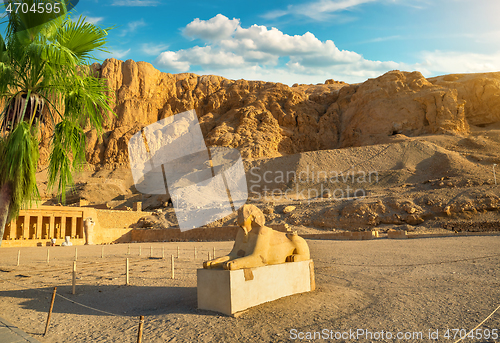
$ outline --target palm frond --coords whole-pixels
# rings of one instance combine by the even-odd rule
[[[83,16],[74,22],[67,13],[66,0],[24,0],[28,6],[58,2],[64,7],[62,15],[56,17],[33,15],[33,12],[27,13],[10,14],[5,36],[0,36],[0,97],[0,184],[12,181],[14,186],[13,213],[17,213],[22,203],[38,197],[35,176],[39,153],[38,146],[38,118],[44,113],[50,120],[54,128],[49,159],[49,186],[57,186],[58,192],[64,200],[67,187],[73,183],[72,172],[82,167],[85,162],[85,134],[82,128],[89,124],[102,134],[103,114],[113,113],[109,100],[110,90],[104,80],[93,77],[88,71],[93,50],[106,51],[105,46],[108,31],[86,21]],[[8,0],[8,2],[21,2],[16,0]]]
[[[6,63],[8,60],[7,48],[4,40],[1,34],[0,35],[0,62]]]
[[[77,75],[68,80],[70,83],[68,89],[72,90],[65,95],[65,110],[67,115],[79,121],[82,126],[88,123],[100,132],[103,124],[103,112],[112,113],[108,95],[110,91],[104,80],[99,79],[92,76]]]
[[[57,182],[57,190],[61,197],[62,202],[64,203],[67,187],[73,183],[72,172],[80,169],[85,162],[85,134],[79,125],[67,119],[64,119],[56,125],[52,142],[52,149],[49,161],[49,179],[48,186],[53,187]]]
[[[15,73],[12,67],[9,63],[0,62],[0,94],[1,96],[5,96],[5,94],[9,88],[9,84],[10,86],[14,81],[15,83]]]
[[[0,164],[0,178],[3,183],[8,182],[12,183],[14,192],[10,209],[10,219],[16,216],[26,201],[30,207],[33,200],[39,200],[39,194],[36,183],[36,176],[37,164],[39,156],[38,140],[31,127],[27,122],[20,122],[7,137],[2,138],[2,143],[0,146],[2,157]]]
[[[85,17],[81,16],[76,22],[72,21],[67,23],[59,29],[57,37],[57,42],[71,51],[83,62],[93,59],[91,52],[97,50],[107,52],[107,49],[103,48],[106,42],[107,31],[91,23],[85,22]]]
[[[72,50],[58,42],[53,42],[41,43],[35,42],[37,43],[32,43],[27,46],[26,51],[30,56],[33,56],[33,60],[37,55],[38,58],[51,64],[62,65],[76,65],[78,61],[76,56]]]

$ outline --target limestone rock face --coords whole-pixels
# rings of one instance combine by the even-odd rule
[[[295,85],[291,87],[283,84],[259,81],[231,80],[212,75],[201,76],[189,73],[175,74],[161,73],[149,63],[108,59],[101,65],[96,64],[92,67],[99,76],[106,79],[114,101],[114,110],[117,116],[108,115],[105,124],[106,133],[101,138],[89,127],[87,131],[87,158],[90,164],[111,167],[128,166],[127,144],[131,136],[143,127],[169,116],[195,108],[208,146],[224,146],[238,148],[244,158],[272,157],[308,151],[373,144],[388,136],[401,133],[410,136],[431,133],[447,133],[466,134],[470,124],[478,125],[500,121],[500,73],[448,76],[429,79],[424,78],[419,72],[408,72],[392,71],[363,83],[351,85],[331,80],[319,85]]]
[[[466,74],[454,74],[441,76],[428,79],[432,84],[456,90],[459,101],[465,102],[465,112],[469,123],[473,125],[486,125],[500,121],[500,73],[494,73]]]
[[[342,122],[340,134],[340,147],[360,146],[376,142],[376,137],[402,134],[414,136],[427,133],[442,133],[447,131],[459,133],[466,133],[469,127],[465,117],[464,100],[459,100],[457,90],[433,85],[418,72],[408,73],[396,71],[391,71],[375,79],[371,79],[358,86],[348,86],[354,88],[354,93],[346,104],[340,107]]]

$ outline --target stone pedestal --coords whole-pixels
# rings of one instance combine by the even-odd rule
[[[313,260],[298,262],[291,262],[254,268],[235,270],[197,269],[197,284],[198,308],[235,316],[240,312],[257,305],[291,295],[311,291],[315,289]]]

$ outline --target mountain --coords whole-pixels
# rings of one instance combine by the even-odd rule
[[[95,74],[106,80],[113,96],[115,116],[108,115],[105,124],[105,135],[100,139],[91,127],[87,127],[87,159],[91,165],[108,169],[128,166],[128,139],[143,127],[174,114],[193,109],[197,112],[207,145],[236,147],[246,159],[288,155],[301,152],[362,146],[383,143],[391,136],[400,134],[412,137],[428,134],[445,133],[467,136],[471,125],[482,126],[500,121],[500,73],[466,74],[455,74],[426,79],[420,72],[392,71],[359,84],[349,84],[328,79],[325,84],[288,86],[280,83],[228,79],[212,75],[200,76],[192,73],[172,74],[159,72],[150,63],[109,59],[92,66]],[[48,139],[42,141],[42,165],[48,156]]]

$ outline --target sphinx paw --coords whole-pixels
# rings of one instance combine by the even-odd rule
[[[228,270],[232,270],[236,269],[235,266],[235,262],[233,261],[228,261],[223,264],[223,269]]]
[[[285,261],[288,262],[295,262],[296,258],[296,255],[290,255],[286,257]]]

